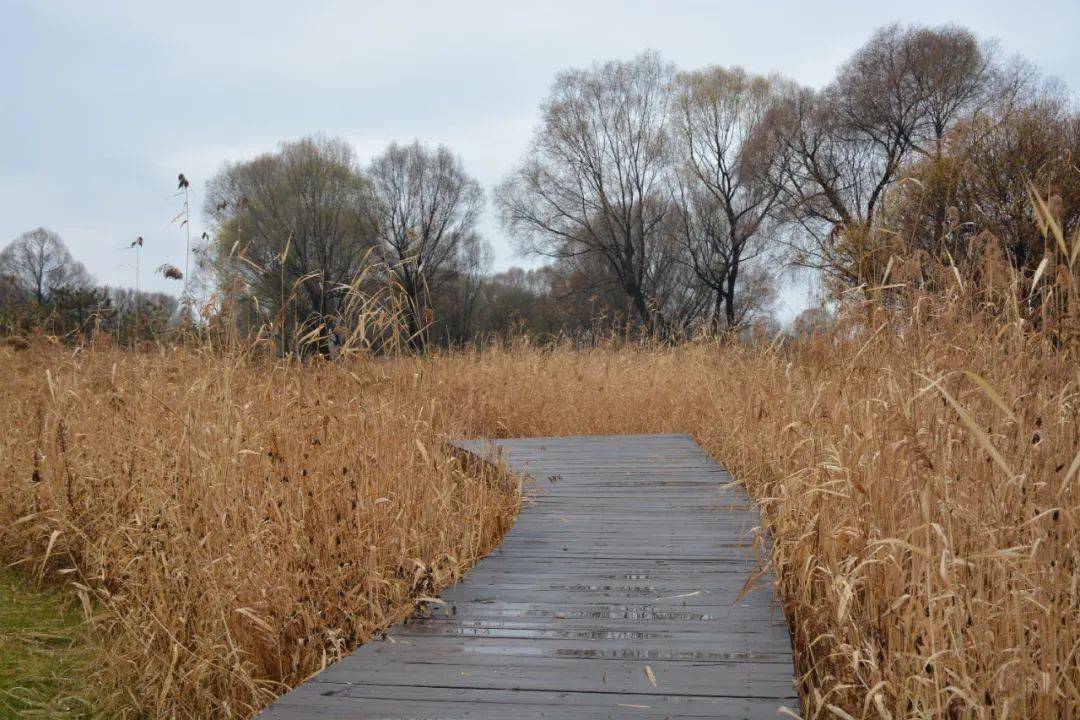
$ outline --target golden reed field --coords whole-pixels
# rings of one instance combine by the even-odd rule
[[[1080,714],[1080,542],[1080,366],[1059,332],[1035,332],[1013,297],[991,285],[976,294],[952,271],[941,274],[947,290],[925,295],[900,292],[888,302],[855,306],[830,331],[788,342],[530,346],[525,340],[423,358],[354,356],[333,364],[277,361],[249,353],[169,348],[134,351],[104,347],[66,347],[41,339],[0,348],[0,418],[0,561],[69,588],[92,625],[100,708],[119,717],[248,717],[278,694],[409,613],[417,599],[436,593],[494,545],[515,516],[520,490],[492,470],[463,466],[444,449],[447,438],[687,431],[743,483],[762,508],[783,606],[792,624],[805,715],[826,718],[1064,718]]]

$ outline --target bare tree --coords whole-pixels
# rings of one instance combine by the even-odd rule
[[[903,39],[905,62],[910,66],[911,82],[920,98],[921,127],[917,129],[913,149],[923,157],[939,162],[943,156],[947,134],[963,120],[984,109],[994,96],[1002,92],[1010,92],[1015,79],[1001,72],[997,66],[997,47],[992,43],[980,43],[970,31],[954,26],[936,28],[917,27],[908,29]],[[942,236],[946,223],[946,204],[938,198],[929,209],[933,219],[934,236]]]
[[[997,48],[993,43],[980,43],[970,31],[956,26],[944,26],[936,28],[914,27],[902,33],[907,62],[911,68],[911,79],[920,98],[920,109],[923,123],[918,133],[917,149],[924,154],[941,155],[946,132],[962,118],[985,106],[991,97],[994,87],[1001,88],[1002,77],[996,66]],[[926,147],[925,140],[931,141],[931,147]]]
[[[1001,241],[1014,267],[1031,274],[1045,255],[1044,239],[1032,219],[1030,189],[1033,185],[1043,197],[1055,197],[1056,219],[1068,236],[1080,228],[1080,173],[1076,171],[1075,158],[1080,156],[1080,117],[1067,94],[1052,83],[1040,82],[1022,68],[1023,86],[1012,81],[975,115],[960,121],[950,134],[940,156],[927,156],[905,169],[905,176],[918,180],[893,191],[882,221],[902,238],[907,251],[919,251],[956,263],[965,259],[979,261],[981,243],[972,243],[973,236],[986,230]],[[948,208],[950,217],[942,224],[945,213],[938,208]]]
[[[670,208],[665,189],[670,162],[667,120],[674,69],[653,53],[646,53],[628,62],[609,62],[586,70],[563,71],[555,81],[526,159],[497,189],[496,198],[505,226],[516,236],[523,251],[563,259],[589,255],[601,263],[626,297],[645,330],[666,333],[663,299],[656,296],[660,276],[670,268],[657,262],[663,251],[665,217]]]
[[[431,321],[432,298],[451,282],[465,283],[486,258],[486,246],[475,229],[484,204],[484,194],[478,182],[466,173],[460,160],[443,146],[431,151],[415,142],[407,146],[393,144],[381,155],[373,160],[368,172],[373,200],[370,204],[379,250],[396,286],[404,296],[408,329],[415,349],[423,349],[427,329]]]
[[[440,337],[449,345],[461,344],[470,340],[476,335],[478,310],[485,282],[491,270],[492,252],[490,245],[485,242],[473,247],[463,259],[459,269],[450,274],[440,290],[432,299],[435,307],[435,318],[440,330]]]
[[[273,312],[284,350],[289,350],[290,337],[298,328],[322,324],[328,333],[333,314],[340,312],[346,288],[360,276],[374,239],[367,207],[370,194],[354,158],[351,147],[343,141],[315,137],[282,144],[278,152],[265,154],[250,161],[226,165],[209,183],[205,211],[216,233],[212,249],[220,286],[229,288],[240,278],[249,293]]]
[[[769,222],[785,187],[779,182],[768,182],[784,166],[783,145],[767,141],[767,124],[776,118],[770,111],[778,100],[779,79],[751,75],[740,68],[713,68],[678,75],[671,124],[678,165],[674,178],[675,231],[685,247],[685,254],[699,280],[707,286],[713,295],[712,323],[718,330],[722,319],[732,329],[743,314],[739,309],[755,303],[738,298],[740,273],[744,266],[775,248]],[[747,284],[745,290],[761,287],[759,282]]]
[[[0,277],[7,277],[10,284],[26,299],[44,305],[56,291],[63,289],[84,289],[92,285],[92,279],[81,262],[75,260],[59,235],[53,231],[40,227],[21,235],[6,246],[0,253]]]
[[[967,31],[949,27],[932,29],[891,25],[880,30],[840,70],[837,80],[820,93],[806,89],[791,90],[776,119],[773,140],[782,145],[792,158],[782,174],[788,217],[805,229],[802,264],[825,269],[844,282],[859,283],[873,276],[885,263],[886,245],[875,235],[877,214],[887,190],[901,177],[905,161],[914,153],[932,153],[958,119],[980,101],[991,80],[989,56]]]

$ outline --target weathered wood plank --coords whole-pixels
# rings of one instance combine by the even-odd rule
[[[457,447],[531,477],[520,518],[499,546],[425,614],[390,630],[390,640],[371,642],[276,701],[263,715],[274,718],[773,718],[782,705],[797,711],[789,636],[784,618],[772,601],[771,575],[744,596],[742,588],[756,567],[750,532],[759,524],[755,508],[727,474],[685,434],[548,438],[457,442]]]

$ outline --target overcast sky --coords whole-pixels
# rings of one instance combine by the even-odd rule
[[[828,83],[837,67],[878,27],[893,21],[965,24],[983,38],[996,38],[1006,54],[1020,53],[1076,91],[1080,86],[1080,2],[777,2],[452,2],[377,3],[343,2],[31,2],[0,1],[0,244],[40,224],[56,230],[101,283],[133,285],[133,256],[125,248],[137,234],[146,238],[143,267],[183,262],[183,233],[169,223],[180,207],[175,192],[177,173],[184,172],[193,183],[193,230],[201,233],[203,183],[227,160],[240,160],[275,148],[279,142],[318,132],[347,139],[365,162],[392,140],[447,144],[489,191],[524,153],[542,101],[556,72],[654,49],[684,69],[714,64],[743,66],[756,72],[778,71],[812,87]],[[495,249],[495,269],[536,262],[517,258],[489,207],[481,228]],[[176,292],[176,285],[144,273],[143,286]],[[801,290],[791,289],[784,296],[788,305],[798,307]]]

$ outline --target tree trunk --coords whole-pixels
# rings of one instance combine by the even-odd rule
[[[729,331],[733,329],[736,322],[735,299],[735,289],[739,268],[738,259],[730,264],[726,278],[726,289],[724,294],[725,308],[725,313],[727,324],[727,328]]]
[[[406,328],[409,335],[409,345],[414,352],[423,353],[426,345],[424,334],[423,317],[423,310],[421,305],[420,294],[414,283],[410,282],[406,288]]]
[[[628,284],[623,286],[631,300],[634,308],[640,318],[647,333],[651,334],[658,334],[663,338],[666,334],[666,329],[662,315],[658,310],[651,309],[647,299],[639,286],[635,284]]]
[[[714,335],[719,335],[721,328],[721,318],[725,311],[725,305],[726,295],[722,287],[715,288],[715,296],[713,313],[711,321],[712,325],[712,330]]]

